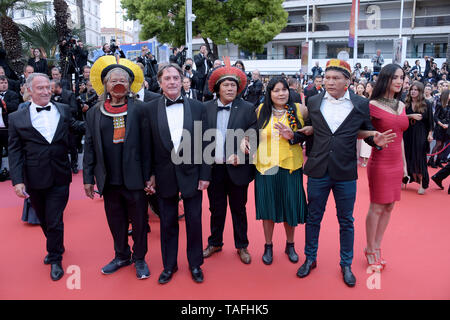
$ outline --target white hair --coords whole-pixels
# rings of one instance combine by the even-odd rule
[[[27,89],[28,88],[31,92],[32,90],[32,83],[34,78],[39,77],[43,77],[50,82],[50,77],[49,79],[48,75],[41,73],[31,73],[26,80],[25,84]]]

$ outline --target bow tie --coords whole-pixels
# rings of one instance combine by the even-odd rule
[[[174,104],[183,103],[183,101],[184,101],[182,97],[179,97],[177,100],[173,101],[167,98],[166,99],[166,107],[168,107]]]
[[[44,110],[49,111],[51,110],[51,105],[49,105],[45,107],[36,107],[37,112],[40,112]]]
[[[226,106],[219,106],[217,107],[218,111],[224,110],[228,111],[232,108],[228,105]]]

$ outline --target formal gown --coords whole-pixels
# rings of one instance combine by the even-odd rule
[[[408,175],[412,178],[411,182],[420,182],[415,180],[414,179],[414,174],[418,175],[422,175],[422,187],[426,189],[429,184],[429,177],[427,167],[427,154],[429,151],[428,133],[433,130],[433,116],[431,106],[427,104],[427,108],[422,113],[422,120],[418,121],[411,119],[409,120],[410,124],[409,128],[404,133],[404,140],[405,156],[407,164]],[[406,109],[406,114],[420,113],[414,111],[410,105]]]
[[[397,135],[394,141],[380,150],[373,148],[372,156],[369,160],[367,168],[371,203],[386,204],[400,200],[402,179],[403,175],[403,165],[402,146],[403,132],[408,128],[409,122],[404,109],[400,115],[394,114],[370,104],[370,114],[372,118],[372,124],[378,132],[384,132],[390,129]]]

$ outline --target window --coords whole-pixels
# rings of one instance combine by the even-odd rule
[[[436,58],[446,58],[447,48],[448,44],[446,43],[425,43],[424,46],[424,56],[430,56]]]
[[[300,59],[300,47],[298,46],[285,46],[284,49],[284,58],[287,59]]]
[[[335,44],[328,44],[327,47],[327,59],[337,58],[339,52],[343,51],[347,51],[348,52],[350,57],[353,57],[353,48],[349,48],[347,43],[339,43]],[[358,58],[363,58],[362,52],[363,53],[364,51],[364,44],[362,43],[358,43]]]

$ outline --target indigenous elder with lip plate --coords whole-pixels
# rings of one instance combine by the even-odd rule
[[[236,97],[245,89],[247,79],[245,73],[238,68],[230,66],[229,60],[226,60],[226,66],[220,67],[214,70],[209,79],[209,90],[217,95],[217,99],[205,102],[209,130],[215,130],[214,143],[214,162],[212,166],[211,182],[208,188],[208,195],[211,215],[210,222],[211,234],[208,239],[208,245],[202,254],[206,259],[216,252],[221,251],[223,244],[223,234],[227,211],[227,199],[229,203],[233,222],[234,244],[242,262],[248,265],[251,261],[251,256],[247,249],[249,242],[247,235],[248,228],[246,206],[249,183],[254,179],[255,168],[245,151],[239,152],[243,137],[239,141],[239,132],[252,134],[256,142],[256,115],[254,111],[254,105]]]
[[[364,138],[369,145],[381,147],[392,139],[388,132],[381,134],[375,131],[370,121],[368,100],[355,94],[348,89],[351,77],[351,69],[347,62],[335,58],[327,62],[325,74],[325,92],[310,98],[308,104],[309,119],[314,131],[312,148],[303,170],[308,177],[308,184],[307,188],[309,213],[306,221],[305,248],[306,260],[297,272],[297,276],[301,278],[308,276],[311,270],[316,267],[316,263],[320,226],[330,192],[332,190],[336,203],[337,215],[340,227],[340,263],[344,281],[350,287],[355,286],[356,280],[351,270],[354,238],[353,211],[356,194],[357,167],[356,144],[358,137]]]
[[[100,98],[100,102],[88,111],[86,115],[87,131],[86,131],[83,168],[83,176],[85,192],[89,198],[94,199],[94,184],[97,184],[98,191],[103,195],[106,215],[108,223],[114,242],[115,258],[101,269],[103,274],[111,274],[123,267],[135,263],[137,279],[149,278],[150,273],[144,258],[147,252],[147,212],[148,204],[144,188],[149,185],[151,165],[148,124],[144,116],[145,103],[130,97],[131,92],[135,93],[140,90],[143,80],[143,72],[137,65],[126,59],[121,59],[117,61],[115,56],[105,56],[97,59],[91,70],[90,76],[93,86]],[[129,219],[132,225],[133,254],[128,244],[128,231]]]
[[[84,133],[84,123],[76,121],[72,118],[69,106],[54,102],[50,102],[51,94],[50,81],[47,75],[39,73],[33,73],[26,79],[26,87],[31,97],[31,102],[28,106],[10,114],[9,119],[9,133],[8,150],[11,180],[17,196],[23,198],[30,196],[31,204],[37,215],[42,229],[47,241],[46,246],[48,254],[44,260],[44,264],[51,264],[51,279],[55,281],[61,279],[64,274],[61,263],[63,254],[65,250],[63,242],[64,232],[63,214],[69,198],[69,188],[72,178],[68,156],[69,144],[69,129]]]
[[[257,110],[259,137],[256,166],[255,191],[256,218],[262,221],[265,239],[264,253],[262,257],[263,264],[270,265],[273,260],[273,232],[275,223],[283,223],[286,235],[286,245],[285,252],[292,263],[298,262],[298,257],[294,247],[294,235],[296,225],[304,223],[307,212],[306,198],[303,188],[303,178],[302,174],[303,158],[302,149],[300,145],[302,135],[297,132],[304,124],[303,118],[307,116],[307,110],[305,106],[291,101],[288,83],[283,77],[274,77],[268,84],[264,103],[259,106]]]

